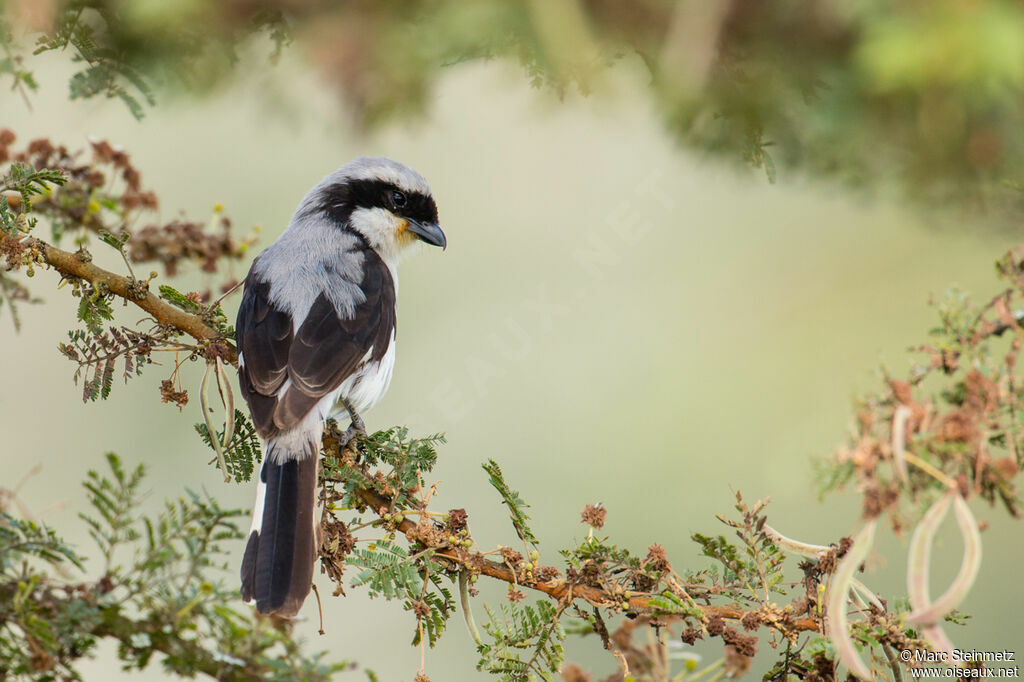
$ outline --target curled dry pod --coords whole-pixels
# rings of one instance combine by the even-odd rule
[[[223,448],[218,438],[211,419],[208,398],[208,384],[211,371],[215,372],[214,363],[208,361],[201,384],[200,391],[200,403],[205,425],[210,436],[210,441],[215,451],[220,468],[224,476],[225,482],[230,482],[231,478],[227,470],[223,454]],[[233,413],[231,417],[233,421]]]
[[[813,558],[817,558],[823,553],[829,551],[830,548],[825,546],[806,543],[787,537],[769,525],[765,524],[763,528],[764,533],[781,549],[799,554],[799,555]]]
[[[873,518],[854,536],[852,544],[843,558],[838,564],[829,584],[827,610],[825,617],[826,631],[832,641],[840,662],[848,668],[850,672],[864,680],[872,680],[871,671],[860,657],[850,634],[847,607],[848,594],[854,580],[854,575],[866,557],[873,543],[877,522]]]
[[[793,539],[783,535],[772,527],[766,524],[763,528],[765,533],[780,549],[796,553],[802,556],[820,560],[823,554],[831,551],[831,547],[807,543]],[[879,608],[883,608],[881,601],[869,588],[855,577],[850,584],[862,597]]]
[[[936,532],[947,512],[954,493],[949,491],[932,505],[915,528],[910,543],[908,558],[907,587],[910,603],[915,612],[925,609],[930,604],[929,591],[929,568],[932,543]]]
[[[964,543],[964,553],[958,574],[947,590],[933,602],[927,603],[927,593],[925,603],[919,604],[911,602],[914,609],[906,618],[914,624],[929,625],[934,624],[960,604],[974,583],[981,565],[982,554],[980,534],[977,523],[967,503],[959,493],[953,496],[954,510]],[[948,499],[953,493],[948,493],[944,499]],[[927,571],[928,564],[923,569]],[[927,579],[925,588],[927,592]]]
[[[234,436],[235,421],[233,392],[222,361],[220,357],[216,357],[215,361],[217,384],[218,390],[226,413],[225,420],[225,428],[222,443],[223,448],[227,451]]]

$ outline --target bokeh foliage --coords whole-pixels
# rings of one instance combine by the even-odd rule
[[[119,641],[118,656],[125,670],[143,670],[151,664],[163,666],[165,673],[188,678],[201,674],[224,680],[326,680],[349,665],[321,661],[323,654],[305,654],[293,641],[287,628],[275,627],[234,603],[237,592],[233,579],[224,580],[228,545],[245,537],[237,524],[248,518],[248,510],[224,509],[210,496],[189,491],[154,514],[142,513],[144,467],[126,468],[118,456],[109,453],[106,471],[91,471],[84,482],[90,511],[81,515],[94,544],[91,548],[74,547],[49,528],[0,510],[0,679],[78,680],[81,661],[92,656],[103,637]],[[94,581],[83,575],[85,557],[81,552],[92,554],[93,563],[102,563],[102,576]]]
[[[312,63],[335,83],[354,119],[368,125],[423,111],[444,68],[468,61],[503,57],[520,63],[531,83],[560,93],[600,91],[607,66],[624,61],[636,64],[667,129],[683,144],[711,154],[763,168],[769,178],[794,170],[867,188],[892,187],[923,202],[993,207],[1015,214],[1023,208],[1024,142],[1020,97],[1024,92],[1024,7],[1010,0],[882,2],[713,0],[583,0],[560,2],[493,0],[336,3],[310,0],[277,3],[234,0],[216,3],[162,2],[155,0],[6,0],[8,23],[2,34],[7,55],[0,66],[18,88],[34,88],[31,54],[63,49],[82,65],[69,84],[72,98],[101,94],[122,99],[138,117],[155,98],[155,85],[178,86],[197,93],[209,89],[244,57],[254,35],[259,53],[271,61],[294,39]]]

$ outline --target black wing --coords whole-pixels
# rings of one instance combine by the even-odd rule
[[[379,361],[386,353],[395,325],[395,291],[391,273],[374,251],[366,248],[363,277],[360,286],[366,298],[349,317],[342,317],[324,292],[317,298],[298,330],[294,331],[290,314],[275,307],[269,297],[269,283],[260,280],[250,270],[236,324],[236,339],[245,364],[239,370],[241,390],[248,404],[258,433],[265,439],[294,426],[326,395],[335,389],[362,365],[368,350],[373,348],[369,361]],[[279,391],[287,378],[292,380],[284,392]]]

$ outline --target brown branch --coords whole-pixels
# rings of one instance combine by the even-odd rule
[[[233,363],[237,361],[236,348],[214,329],[206,324],[200,316],[188,313],[169,304],[144,288],[145,282],[116,274],[94,265],[89,258],[84,258],[79,254],[62,250],[34,237],[20,238],[5,234],[0,237],[0,247],[17,249],[19,245],[37,250],[46,264],[62,274],[64,278],[78,278],[89,282],[98,290],[108,292],[139,307],[151,315],[162,326],[174,328],[202,342],[218,341],[227,348],[227,360]]]
[[[434,557],[444,559],[494,579],[521,587],[525,587],[541,592],[562,603],[580,599],[599,607],[619,607],[624,603],[622,599],[598,587],[571,583],[561,578],[544,581],[535,581],[516,574],[508,564],[490,560],[481,553],[460,548],[454,548],[443,542],[430,548],[434,550]],[[393,500],[373,489],[360,488],[354,492],[375,514],[382,517],[392,509]],[[758,612],[735,607],[694,604],[703,614],[705,622],[716,617],[729,620],[740,620],[749,614]],[[789,632],[816,631],[820,629],[820,622],[811,616],[787,620],[783,623],[766,623],[785,634]],[[655,609],[650,606],[650,596],[645,594],[629,596],[628,611],[632,613],[654,615]],[[394,527],[400,532],[423,545],[425,541],[415,531],[418,525],[406,517]],[[325,445],[334,445],[325,449],[330,453],[337,452],[337,441],[325,434]]]

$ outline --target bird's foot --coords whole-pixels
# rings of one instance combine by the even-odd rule
[[[339,439],[339,443],[340,449],[346,449],[353,440],[358,437],[367,435],[365,428],[361,421],[358,423],[353,422],[341,435]]]
[[[350,425],[340,437],[339,442],[341,449],[345,448],[358,436],[366,436],[367,432],[363,421],[346,400],[344,404],[349,414],[351,421]]]

